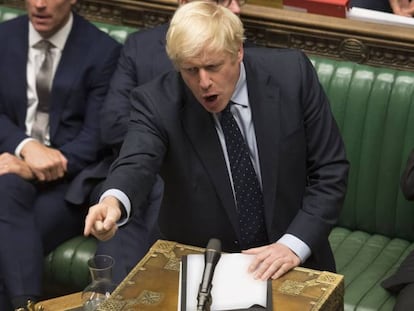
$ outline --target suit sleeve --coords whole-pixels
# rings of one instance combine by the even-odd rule
[[[102,139],[106,144],[114,146],[120,146],[125,136],[127,131],[131,108],[130,99],[129,99],[131,90],[138,85],[136,67],[136,63],[139,58],[136,42],[138,37],[134,34],[129,37],[122,50],[117,67],[112,78],[109,90],[104,102],[100,117],[101,126],[102,130],[101,135]]]
[[[406,167],[402,175],[400,185],[401,183],[401,189],[404,195],[407,200],[414,200],[414,150],[412,150],[407,161]]]
[[[300,53],[299,57],[300,79],[300,100],[302,104],[306,146],[306,185],[303,199],[302,207],[289,227],[288,232],[294,235],[303,241],[315,252],[328,235],[338,220],[346,192],[349,164],[346,158],[345,147],[340,133],[330,108],[330,104],[313,67],[307,57]]]

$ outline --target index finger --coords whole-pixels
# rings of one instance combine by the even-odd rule
[[[94,225],[97,220],[97,218],[94,211],[90,208],[88,213],[85,219],[84,235],[87,236],[91,234],[92,229]]]

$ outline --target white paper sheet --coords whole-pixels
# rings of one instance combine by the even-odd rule
[[[243,308],[247,308],[255,304],[266,307],[267,295],[267,282],[254,279],[252,274],[248,273],[248,267],[253,259],[252,255],[236,253],[232,254],[222,254],[220,259],[216,267],[212,282],[213,285],[211,294],[212,300],[211,311],[219,311]],[[187,302],[186,300],[187,311],[196,311],[198,291],[204,268],[204,254],[193,254],[188,256],[187,261]],[[181,296],[181,289],[179,289],[179,300]],[[178,306],[180,311],[180,299]]]
[[[379,11],[356,7],[351,7],[347,12],[347,18],[351,19],[364,21],[373,22],[384,24],[397,25],[401,26],[414,27],[414,18],[401,16],[392,13],[388,13]]]

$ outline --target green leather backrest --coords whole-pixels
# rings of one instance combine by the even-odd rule
[[[0,22],[4,21],[9,20],[18,16],[25,13],[24,11],[17,9],[1,6],[0,7]]]
[[[406,201],[401,192],[399,186],[400,178],[410,151],[414,146],[414,73],[367,66],[354,63],[329,60],[324,58],[312,57],[312,61],[316,69],[321,82],[330,100],[333,112],[339,126],[345,142],[348,158],[351,164],[347,194],[339,225],[350,229],[382,234],[391,237],[397,237],[414,241],[414,204]]]
[[[120,43],[123,44],[128,36],[130,34],[138,30],[138,28],[135,28],[126,26],[114,25],[107,24],[103,23],[95,22],[93,23],[101,30],[107,33],[116,40]]]

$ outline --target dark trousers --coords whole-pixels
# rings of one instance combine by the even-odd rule
[[[394,309],[399,311],[414,310],[414,251],[412,251],[404,260],[401,264],[396,272],[388,278],[383,281],[381,285],[386,289],[397,296],[397,300]]]
[[[398,294],[395,306],[394,307],[394,311],[401,311],[414,310],[414,283],[410,283],[403,287]]]
[[[64,196],[69,184],[65,181],[42,184],[36,184],[25,180],[14,174],[0,175],[0,279],[2,283],[0,287],[0,296],[6,296],[14,301],[16,297],[41,297],[42,293],[43,260],[44,256],[65,240],[82,233],[86,209],[71,205],[64,201]],[[0,310],[8,310],[9,306],[0,297]]]

